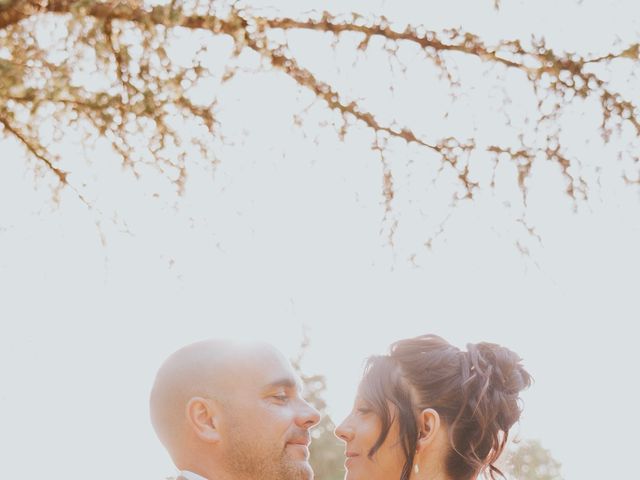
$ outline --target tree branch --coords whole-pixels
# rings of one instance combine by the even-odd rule
[[[256,22],[260,25],[275,29],[289,30],[296,29],[330,32],[337,35],[344,32],[361,33],[366,38],[360,43],[363,49],[372,37],[378,36],[393,41],[406,41],[416,44],[424,50],[430,48],[436,51],[453,51],[474,56],[523,71],[529,74],[553,71],[548,63],[550,50],[544,48],[540,51],[526,51],[518,41],[504,41],[494,46],[487,46],[475,35],[454,30],[445,31],[451,38],[452,43],[443,42],[434,31],[419,31],[418,27],[407,26],[402,33],[393,29],[384,17],[368,23],[364,22],[361,16],[354,14],[352,21],[339,21],[326,11],[320,20],[306,20],[302,21],[289,18],[270,19],[257,17]],[[633,44],[621,52],[591,59],[581,58],[572,61],[567,57],[557,56],[556,60],[562,60],[562,66],[571,71],[575,70],[580,64],[595,63],[621,58],[640,59],[640,44]],[[528,56],[540,62],[540,66],[536,68],[501,56],[500,53],[518,56]]]
[[[485,59],[489,59],[516,68],[524,68],[521,64],[497,56],[495,51],[485,46],[476,36],[469,34],[464,34],[461,44],[445,43],[439,40],[436,33],[432,31],[427,31],[423,34],[419,33],[416,28],[408,27],[402,32],[394,31],[383,18],[369,25],[346,22],[337,22],[333,16],[325,12],[321,20],[317,21],[310,20],[302,21],[287,18],[281,19],[261,19],[261,22],[272,28],[287,30],[292,29],[301,29],[312,30],[337,34],[345,32],[360,33],[364,35],[365,39],[361,44],[362,49],[372,37],[377,36],[394,41],[407,41],[419,45],[422,49],[431,48],[437,51],[455,51],[474,55]],[[353,21],[357,21],[360,17],[356,16]],[[456,37],[458,32],[452,31]]]
[[[388,125],[379,122],[373,113],[364,109],[355,101],[345,102],[336,88],[319,79],[288,52],[286,46],[274,46],[267,35],[270,30],[308,30],[331,33],[336,36],[344,32],[358,33],[364,36],[358,48],[365,49],[372,38],[379,37],[395,43],[404,42],[414,43],[437,62],[441,52],[456,52],[524,72],[536,91],[540,88],[561,98],[567,93],[583,96],[600,96],[604,116],[602,128],[604,132],[610,119],[630,122],[640,137],[640,120],[636,106],[618,94],[607,89],[608,83],[589,71],[586,65],[626,58],[640,61],[640,47],[636,43],[620,52],[590,59],[566,53],[557,54],[542,41],[533,41],[532,46],[525,49],[518,41],[503,41],[489,47],[475,35],[454,30],[437,33],[410,26],[401,31],[395,31],[384,17],[372,20],[354,14],[351,19],[340,20],[326,12],[318,19],[269,18],[252,16],[247,13],[232,9],[225,20],[215,15],[188,15],[172,5],[146,9],[134,4],[117,1],[84,4],[75,0],[0,0],[0,30],[32,15],[47,12],[57,14],[77,13],[105,21],[103,28],[116,63],[118,77],[125,88],[133,86],[126,71],[126,61],[121,58],[120,45],[115,44],[111,29],[112,20],[132,22],[142,27],[159,26],[205,30],[233,37],[237,53],[245,47],[252,49],[268,61],[273,68],[283,72],[301,86],[309,90],[345,119],[353,117],[373,130],[427,148],[440,154],[444,164],[449,164],[456,170],[469,198],[478,184],[469,179],[469,167],[459,160],[461,155],[475,148],[474,142],[462,143],[454,138],[424,140],[408,128],[399,127],[393,122]],[[534,157],[512,149],[490,146],[487,151],[496,155],[507,154],[518,163],[518,185],[526,193],[525,180],[529,174]],[[44,163],[66,184],[66,173],[56,168],[38,145],[34,145],[5,119],[0,119],[1,123],[24,144],[31,153]],[[556,150],[544,149],[545,156],[559,164],[569,183],[569,194],[573,197],[575,180],[569,173],[570,161]],[[214,119],[206,110],[185,100],[173,100],[175,104],[204,119],[209,130],[213,131]],[[541,86],[549,78],[548,86]],[[120,101],[121,110],[126,105]]]
[[[38,147],[33,145],[19,130],[12,126],[6,118],[0,115],[0,124],[2,124],[6,130],[15,136],[35,157],[46,165],[57,177],[62,184],[67,185],[67,173],[54,166],[53,163],[40,152]]]
[[[300,85],[311,90],[318,97],[325,101],[331,109],[337,110],[344,116],[348,114],[363,122],[369,127],[376,131],[385,132],[391,136],[404,139],[408,143],[414,143],[441,153],[438,145],[434,145],[420,139],[410,129],[396,129],[380,124],[370,112],[362,111],[355,101],[346,104],[341,102],[338,92],[328,84],[319,80],[308,70],[303,68],[292,58],[286,56],[284,52],[260,46],[252,41],[247,44],[253,49],[261,53],[277,69],[282,71],[292,78]]]
[[[105,2],[91,4],[86,10],[85,14],[100,19],[106,19],[130,21],[135,23],[171,26],[179,26],[191,29],[206,29],[218,34],[234,35],[239,29],[243,29],[246,25],[232,21],[230,22],[211,15],[193,15],[187,16],[177,15],[171,8],[164,6],[156,6],[149,10],[124,3]],[[38,13],[46,12],[63,14],[72,12],[78,5],[77,0],[55,0],[39,3],[33,0],[16,0],[0,14],[0,30]]]

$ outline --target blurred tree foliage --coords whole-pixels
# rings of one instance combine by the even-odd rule
[[[380,193],[386,210],[390,210],[397,193],[399,172],[387,156],[390,149],[406,148],[405,156],[418,156],[451,180],[453,201],[472,197],[480,189],[493,189],[497,182],[509,182],[521,191],[525,205],[531,171],[539,164],[553,164],[570,199],[585,199],[604,169],[618,171],[621,183],[640,184],[640,116],[637,91],[631,88],[640,63],[640,43],[609,47],[607,54],[557,51],[542,38],[485,41],[481,36],[462,29],[430,30],[428,25],[401,23],[383,16],[315,11],[289,16],[245,2],[201,0],[162,0],[151,3],[143,0],[0,0],[0,139],[12,139],[22,145],[29,158],[50,177],[54,185],[76,191],[81,200],[90,197],[82,180],[73,174],[94,160],[92,152],[106,141],[121,163],[138,176],[151,169],[160,172],[182,192],[194,151],[213,163],[225,160],[216,157],[216,142],[222,141],[216,110],[222,86],[247,66],[247,55],[259,59],[249,70],[276,73],[291,84],[291,95],[311,95],[313,107],[326,112],[325,128],[334,129],[343,140],[354,128],[368,131],[381,162]],[[441,82],[450,84],[452,96],[476,82],[456,75],[456,61],[470,60],[482,76],[489,71],[496,86],[520,82],[533,100],[524,105],[525,115],[513,124],[511,136],[466,137],[443,119],[437,121],[446,126],[444,135],[431,133],[420,120],[432,113],[420,100],[415,102],[412,118],[397,118],[394,109],[381,109],[374,98],[359,98],[359,87],[333,84],[326,74],[306,64],[300,53],[312,45],[322,45],[328,39],[357,55],[382,55],[409,77],[422,67],[439,73]],[[613,153],[587,168],[562,135],[560,117],[571,107],[595,116],[604,143],[614,143]],[[206,59],[213,41],[222,38],[231,46],[225,72],[212,71]],[[54,147],[71,134],[82,137],[87,154],[85,159],[64,158]],[[189,53],[170,48],[187,36],[195,47]],[[495,169],[508,164],[510,176],[496,180]],[[621,67],[630,80],[627,85],[610,72]],[[478,167],[493,165],[494,176],[480,176]],[[214,93],[204,101],[193,92],[202,88]],[[500,8],[501,2],[487,0],[487,8]],[[514,121],[503,107],[505,126]],[[362,64],[355,60],[350,67],[357,73]],[[506,105],[512,101],[507,94],[501,101]]]
[[[334,434],[335,425],[326,410],[326,403],[323,397],[326,390],[326,380],[324,376],[319,374],[313,375],[304,374],[301,368],[302,359],[309,346],[309,338],[305,335],[301,345],[300,354],[291,362],[303,381],[306,400],[316,408],[321,414],[321,421],[312,431],[313,440],[310,449],[310,461],[315,474],[315,480],[343,480],[345,472],[344,467],[344,446]]]
[[[562,480],[561,473],[561,464],[553,458],[551,454],[547,449],[543,448],[539,441],[535,440],[526,440],[509,450],[504,461],[504,466],[510,477],[515,480]]]

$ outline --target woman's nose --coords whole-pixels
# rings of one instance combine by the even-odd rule
[[[353,429],[349,425],[347,421],[349,419],[347,418],[335,429],[334,434],[340,439],[345,442],[349,442],[353,437]]]

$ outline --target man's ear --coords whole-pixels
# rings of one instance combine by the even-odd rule
[[[218,422],[219,418],[219,407],[210,400],[202,397],[193,397],[187,402],[186,409],[187,422],[197,437],[201,440],[208,443],[213,443],[220,440],[220,435]]]
[[[437,411],[431,408],[428,408],[421,411],[418,418],[418,427],[419,433],[416,448],[418,452],[424,449],[434,441],[437,433],[440,428],[441,422],[440,417]]]

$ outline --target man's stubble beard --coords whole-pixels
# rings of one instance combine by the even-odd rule
[[[229,442],[228,459],[228,470],[239,480],[313,480],[314,475],[308,462],[297,461],[288,457],[286,449],[279,449],[273,445],[266,447],[250,435],[235,433]]]

